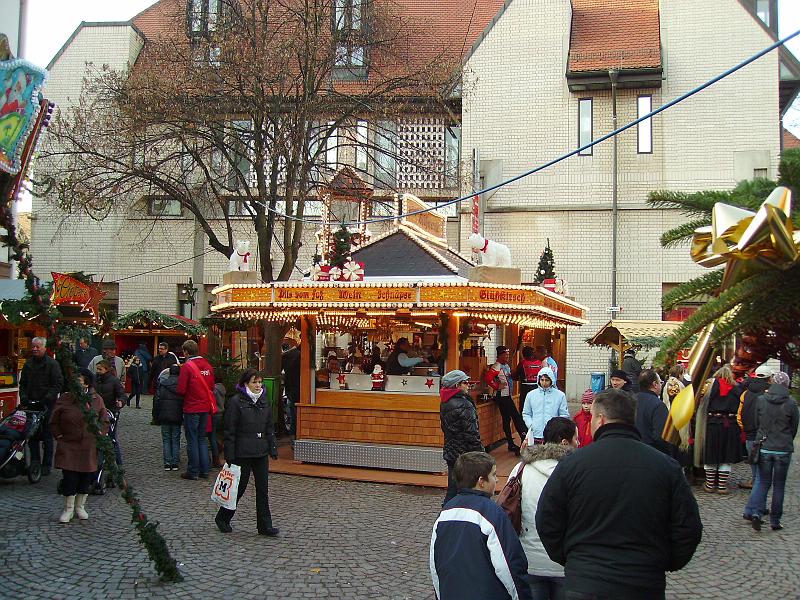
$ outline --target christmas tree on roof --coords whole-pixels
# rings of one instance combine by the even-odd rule
[[[537,271],[536,280],[540,285],[544,280],[555,278],[554,263],[554,256],[549,244],[549,238],[547,238],[546,246],[541,255]]]

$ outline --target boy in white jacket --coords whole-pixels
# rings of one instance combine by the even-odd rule
[[[565,394],[557,388],[554,374],[549,367],[543,367],[538,374],[538,387],[528,393],[525,399],[522,416],[525,424],[528,428],[527,441],[530,445],[543,443],[543,434],[546,424],[554,417],[570,417]]]
[[[578,432],[576,424],[567,417],[555,417],[548,422],[543,432],[544,444],[528,446],[521,451],[521,462],[515,467],[510,476],[515,476],[523,465],[521,509],[522,514],[520,540],[528,562],[529,581],[533,598],[564,599],[564,568],[550,559],[540,540],[536,527],[535,519],[539,498],[546,483],[559,461],[578,446]]]

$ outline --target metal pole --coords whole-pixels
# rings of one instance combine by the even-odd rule
[[[611,280],[611,317],[613,321],[617,315],[617,265],[618,221],[618,170],[617,166],[618,146],[618,136],[613,136],[612,161],[612,257]],[[615,69],[610,69],[608,73],[611,81],[612,99],[612,130],[617,130],[617,91],[618,71]]]
[[[27,22],[28,0],[19,0],[19,17],[17,43],[17,49],[16,58],[26,58],[27,53],[25,48],[27,33]]]

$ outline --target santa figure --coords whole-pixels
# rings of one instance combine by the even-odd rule
[[[372,391],[381,391],[383,390],[385,375],[382,368],[380,364],[374,366],[374,368],[371,376],[372,384]]]

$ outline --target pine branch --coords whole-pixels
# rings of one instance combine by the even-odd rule
[[[715,203],[720,202],[730,203],[731,192],[723,191],[706,191],[689,194],[683,192],[667,191],[654,191],[649,194],[647,203],[655,208],[680,210],[685,215],[703,218],[710,220],[711,212]]]
[[[706,226],[711,224],[710,219],[696,219],[683,224],[662,234],[660,241],[662,247],[669,248],[685,242],[690,241],[696,229],[700,227]]]
[[[662,301],[662,306],[665,311],[671,310],[680,304],[701,295],[715,295],[721,283],[724,271],[720,269],[708,272],[700,276],[686,282],[680,285],[665,295]]]

